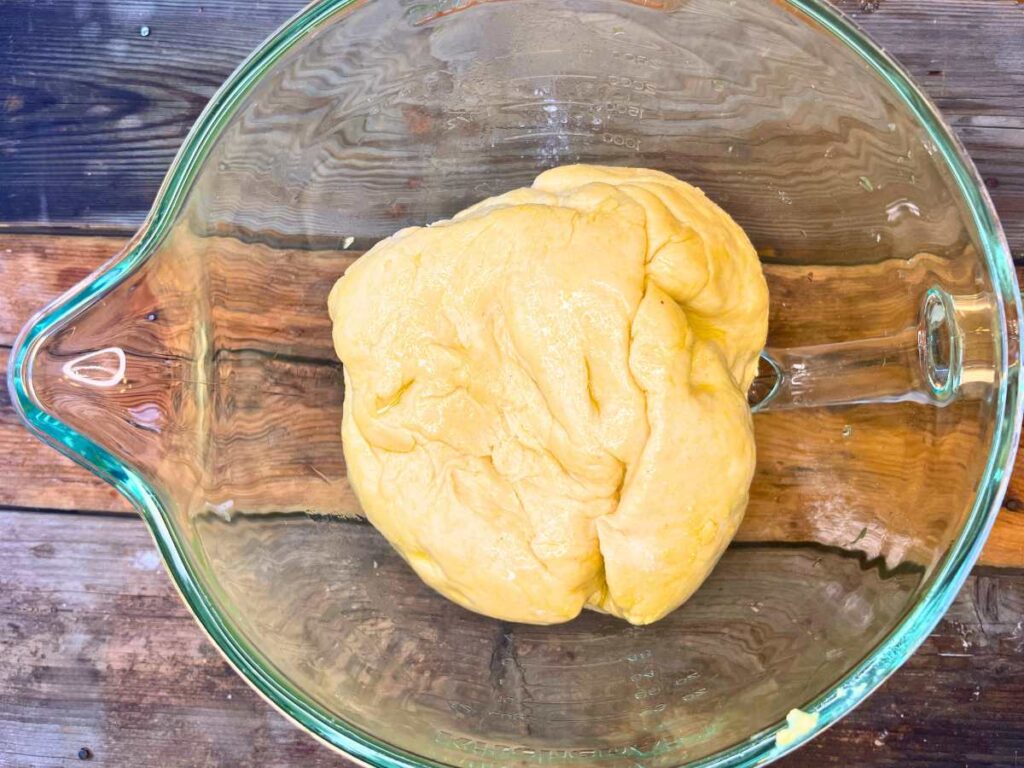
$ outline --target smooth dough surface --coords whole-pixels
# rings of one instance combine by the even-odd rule
[[[367,516],[428,585],[466,608],[504,620],[544,624],[568,621],[587,606],[642,625],[657,620],[686,600],[707,576],[734,534],[745,510],[756,451],[746,397],[767,332],[767,290],[756,253],[740,227],[699,190],[666,174],[650,170],[576,165],[547,170],[529,187],[491,198],[431,226],[404,229],[370,249],[335,285],[328,300],[335,348],[346,369],[342,434],[348,474]]]

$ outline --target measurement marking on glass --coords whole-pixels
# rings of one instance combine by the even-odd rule
[[[601,136],[602,143],[611,144],[616,146],[620,146],[640,152],[641,146],[639,139],[633,136],[626,136],[621,134],[605,132]]]
[[[623,60],[628,63],[655,70],[660,69],[660,65],[656,63],[649,57],[643,54],[637,54],[629,51],[613,50],[612,56]]]
[[[595,75],[578,74],[570,73],[555,75],[548,74],[526,75],[514,77],[509,82],[520,82],[541,79],[553,79],[562,80],[566,79],[585,80],[596,80],[599,78]]]
[[[657,93],[656,87],[652,82],[627,76],[613,75],[609,75],[607,79],[611,85],[633,91],[637,93],[642,93],[652,95]]]
[[[630,678],[634,688],[633,698],[647,705],[639,714],[643,715],[650,715],[662,712],[666,709],[666,703],[661,701],[663,689],[658,678],[653,651],[648,649],[629,654],[625,659],[631,671]]]

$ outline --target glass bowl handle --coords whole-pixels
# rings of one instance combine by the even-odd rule
[[[889,335],[865,339],[784,349],[767,347],[762,354],[759,372],[750,390],[749,398],[754,412],[799,408],[886,402],[912,402],[943,407],[975,389],[989,389],[995,382],[995,352],[989,327],[993,312],[990,300],[979,296],[954,297],[937,286],[925,292],[917,324]]]

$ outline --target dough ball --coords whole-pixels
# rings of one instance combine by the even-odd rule
[[[704,580],[730,541],[745,510],[756,455],[747,395],[766,336],[768,297],[756,252],[739,226],[699,190],[659,171],[578,165],[541,173],[532,186],[490,198],[432,226],[406,229],[379,243],[348,269],[329,295],[334,344],[346,372],[342,435],[349,477],[368,518],[431,587],[470,610],[508,621],[548,624],[571,620],[586,606],[642,625],[657,620],[684,602]]]

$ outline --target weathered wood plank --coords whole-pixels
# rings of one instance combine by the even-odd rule
[[[245,4],[245,24],[238,24],[238,0],[212,0],[204,3],[170,0],[141,4],[114,2],[84,4],[68,0],[6,2],[0,21],[0,50],[6,64],[0,74],[0,102],[6,127],[0,140],[5,182],[0,193],[0,221],[31,225],[94,225],[132,229],[141,222],[183,137],[213,91],[256,44],[303,5],[302,0],[274,0]],[[1015,257],[1024,258],[1024,151],[1024,16],[1015,0],[841,0],[837,3],[909,69],[946,114],[976,161],[1002,216]]]
[[[168,580],[141,520],[6,512],[0,515],[0,550],[6,565],[0,583],[0,645],[5,661],[0,672],[0,764],[14,768],[39,768],[77,763],[80,749],[91,752],[91,764],[113,766],[339,765],[341,760],[290,725],[249,690],[229,668],[192,619]]]
[[[159,570],[150,542],[137,521],[49,515],[43,528],[14,536],[0,514],[0,550],[6,571],[0,578],[0,763],[17,767],[76,764],[84,746],[99,765],[337,765],[346,763],[289,727],[231,673],[196,628]],[[131,230],[140,222],[181,139],[209,95],[250,48],[302,4],[301,0],[270,0],[246,5],[246,25],[237,24],[237,0],[208,0],[200,5],[170,0],[142,4],[15,1],[0,16],[0,112],[7,121],[0,142],[4,182],[0,197],[0,220],[38,226],[87,224]],[[938,631],[897,675],[858,710],[782,765],[1009,766],[1024,761],[1018,710],[1024,687],[1022,674],[1024,578],[1020,572],[981,570],[974,575]],[[838,3],[910,69],[941,107],[972,154],[1002,216],[1015,257],[1024,257],[1024,12],[1011,0],[842,0]],[[56,489],[28,504],[58,508],[125,509],[116,493],[21,430],[0,390],[0,504],[18,505],[43,485]],[[54,287],[46,295],[26,292],[0,301],[0,348],[9,342],[27,312],[78,279],[59,271],[72,264],[84,275],[105,258],[102,243],[87,267],[73,257],[65,265],[28,261],[0,276],[4,288],[38,281]],[[1024,474],[1019,464],[982,562],[1019,566],[1024,558]],[[3,463],[17,457],[13,478]]]
[[[115,489],[39,440],[26,430],[11,406],[6,386],[0,386],[0,506],[42,509],[107,511],[131,513],[131,506]],[[0,381],[6,374],[9,350],[0,347]]]
[[[1024,763],[1024,731],[1020,728],[1019,703],[1024,692],[1024,622],[1024,572],[980,568],[971,576],[945,618],[912,658],[864,704],[780,765],[786,768],[829,766],[866,766],[892,768],[930,768],[934,766],[998,766],[1006,768]]]
[[[0,141],[5,181],[0,197],[0,220],[37,223],[87,223],[133,229],[141,222],[182,139],[215,89],[259,42],[306,3],[301,0],[275,0],[241,4],[234,0],[75,3],[71,0],[18,0],[6,3],[0,20],[0,55],[5,63],[0,75],[0,101],[5,127]]]
[[[972,157],[1000,215],[1016,260],[1024,258],[1024,129],[1024,18],[1019,1],[1011,0],[839,0],[834,4],[858,23],[911,73],[944,114]]]
[[[347,763],[286,723],[236,677],[195,624],[162,571],[157,554],[141,522],[127,518],[54,515],[0,511],[0,649],[6,662],[0,666],[0,764],[14,768],[74,764],[82,747],[89,750],[95,764],[113,766],[277,765],[330,766]],[[1011,766],[1016,752],[1024,755],[1024,736],[1019,727],[1019,701],[1024,692],[1024,572],[982,569],[972,576],[949,614],[910,662],[860,708],[781,765],[791,766],[848,765],[910,766],[929,768],[952,765]]]
[[[31,316],[48,302],[90,275],[96,269],[116,254],[127,241],[125,238],[81,236],[67,237],[0,235],[0,284],[5,292],[0,303],[0,346],[10,347],[21,328]]]
[[[18,328],[39,305],[75,283],[117,251],[124,241],[118,238],[26,236],[0,235],[0,277],[10,288],[7,300],[0,304],[0,346],[11,343]],[[17,507],[111,511],[129,511],[126,502],[108,486],[24,432],[4,396],[0,400],[0,467],[11,480],[0,487],[0,504]],[[775,483],[776,471],[759,476],[749,513],[738,538],[746,541],[808,539],[839,545],[854,539],[862,526],[874,529],[847,508],[847,519],[826,520],[818,515],[780,519],[776,512],[779,501],[794,509],[810,509],[814,500],[830,494],[829,488],[819,488],[805,472],[800,483]],[[1024,469],[1022,465],[1012,478],[1006,505],[980,562],[1007,566],[1024,564]],[[843,441],[842,452],[829,442],[829,454],[837,472],[843,471],[845,450],[862,461],[873,440],[890,447],[876,452],[887,457],[895,438],[882,420],[860,412],[854,440]],[[352,509],[352,502],[344,498],[347,485],[331,485],[344,470],[331,464],[322,487],[311,473],[314,486],[298,494],[282,475],[278,497],[293,501],[300,496],[313,508],[333,511],[340,504]],[[788,327],[799,330],[802,318],[814,319],[817,315],[801,300],[804,278],[787,279],[793,267],[769,267],[773,294],[779,306],[790,305],[784,312],[797,314]],[[253,336],[241,346],[251,346],[267,334],[262,313],[231,312],[237,287],[226,286],[221,292],[225,325]],[[278,329],[294,326],[302,332],[296,340],[304,354],[331,354],[326,325],[313,327],[304,315],[297,323],[277,322]],[[765,416],[759,422],[759,438],[767,447],[776,446],[779,455],[797,456],[784,447],[790,439],[793,417],[777,425]],[[878,327],[864,330],[876,333],[913,320],[913,310],[909,316],[905,300],[879,305]],[[259,468],[266,445],[264,440],[247,441],[231,440],[233,455],[248,457],[238,465]],[[810,413],[802,421],[812,436],[841,434],[844,416],[816,418]],[[217,491],[241,504],[252,494],[243,488],[252,481],[232,474],[219,483]],[[815,270],[815,287],[822,296],[835,296],[827,285],[842,278],[840,267]],[[242,258],[247,247],[232,241],[214,239],[221,244],[215,258]],[[281,446],[282,456],[274,465],[275,471],[292,466],[299,454],[291,444]],[[830,325],[827,317],[820,331],[835,341],[849,331],[841,323]],[[296,410],[289,400],[292,419],[304,412],[304,424],[316,424],[316,410]],[[323,281],[311,280],[303,290],[324,293]],[[238,408],[252,400],[250,391],[235,396]],[[781,343],[806,343],[807,339],[784,336],[776,340]],[[333,388],[319,402],[336,406]],[[886,508],[885,503],[854,505],[868,510]],[[863,546],[871,551],[873,532],[863,539]],[[267,487],[262,487],[259,498],[267,502]],[[6,352],[0,351],[0,367],[5,367]],[[340,463],[340,454],[325,459]],[[874,291],[867,283],[860,288],[869,293]],[[315,427],[308,432],[315,435],[323,431]],[[322,382],[332,388],[330,376]],[[263,380],[257,375],[253,387]]]
[[[5,236],[0,236],[0,283],[4,288],[4,297],[0,304],[0,379],[6,376],[9,348],[22,325],[44,304],[80,281],[116,253],[125,241],[121,238],[82,237],[64,238]],[[34,437],[25,430],[12,408],[6,386],[0,388],[0,478],[0,506],[130,512],[130,504],[111,487]]]

